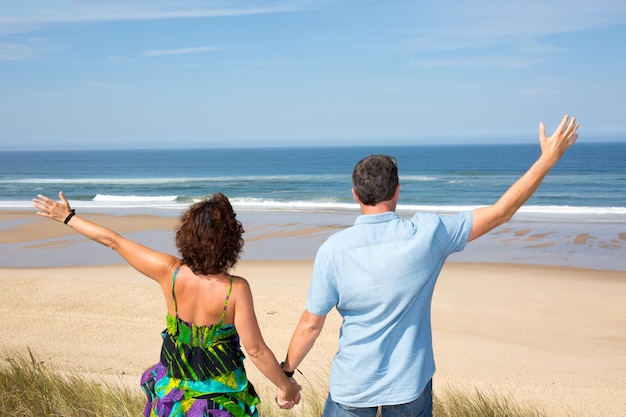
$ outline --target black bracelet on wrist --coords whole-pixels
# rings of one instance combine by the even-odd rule
[[[294,376],[295,371],[286,371],[283,369],[283,371],[286,377],[290,378]],[[283,368],[285,364],[284,361],[280,363],[280,367]]]
[[[71,209],[70,212],[64,221],[64,225],[65,224],[67,225],[70,220],[75,214],[75,209]]]

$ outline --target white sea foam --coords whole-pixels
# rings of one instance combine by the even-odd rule
[[[615,220],[619,222],[626,222],[626,207],[608,207],[546,206],[528,205],[521,208],[515,216],[519,217],[528,217],[534,219],[557,219],[564,217],[574,220]],[[186,201],[178,201],[178,195],[143,196],[131,195],[126,196],[98,194],[91,201],[75,200],[70,200],[72,207],[102,208],[133,207],[151,209],[183,209],[195,201],[199,201],[199,198]],[[353,202],[303,200],[291,201],[279,201],[270,199],[252,198],[230,198],[231,203],[235,209],[256,210],[299,211],[358,211],[358,205]],[[397,210],[402,213],[417,212],[433,212],[447,214],[476,209],[481,206],[465,205],[411,205],[399,204]],[[0,201],[0,208],[9,209],[32,208],[32,201],[28,201]]]
[[[142,196],[130,195],[126,196],[110,195],[105,195],[97,194],[93,199],[93,201],[106,202],[138,202],[136,203],[146,202],[146,203],[175,201],[179,196]]]
[[[626,207],[587,207],[565,206],[540,206],[531,205],[527,206],[523,206],[518,210],[518,214],[533,214],[574,215],[580,216],[581,215],[600,216],[604,215],[611,216],[625,216],[622,220],[626,221]],[[406,205],[398,204],[398,211],[416,211],[439,212],[443,211],[448,212],[458,212],[466,210],[472,210],[481,207],[477,205],[446,205],[442,206],[422,205]]]
[[[425,182],[439,181],[441,178],[436,176],[422,175],[400,175],[399,178],[400,182],[406,181]]]
[[[264,199],[244,199],[234,198],[230,200],[234,208],[253,209],[286,210],[313,210],[336,210],[340,211],[349,210],[358,210],[358,205],[355,203],[341,203],[333,202],[311,201],[294,201],[286,202]]]

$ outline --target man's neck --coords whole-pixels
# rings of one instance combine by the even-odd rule
[[[363,205],[365,204],[360,204],[361,213],[364,215],[369,215],[380,214],[388,212],[392,212],[395,211],[396,206],[395,202],[389,201],[384,201],[386,202],[381,202],[373,206]]]

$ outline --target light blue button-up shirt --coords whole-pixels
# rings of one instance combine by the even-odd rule
[[[366,407],[407,403],[416,399],[434,374],[435,368],[432,345],[430,305],[436,280],[447,256],[463,249],[469,237],[472,225],[472,213],[467,211],[453,216],[419,213],[407,221],[394,212],[359,216],[353,226],[332,235],[320,248],[316,256],[306,307],[309,312],[318,315],[325,315],[335,306],[343,318],[339,340],[339,348],[333,362],[330,379],[330,393],[333,401],[355,407]]]

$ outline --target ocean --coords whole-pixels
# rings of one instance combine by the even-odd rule
[[[448,214],[493,203],[533,163],[540,153],[538,144],[506,145],[463,145],[275,148],[65,151],[36,151],[0,152],[0,209],[32,209],[31,199],[41,193],[53,198],[62,189],[75,209],[117,214],[140,213],[174,216],[190,204],[209,194],[221,191],[230,198],[234,208],[252,223],[294,220],[304,226],[334,225],[341,227],[350,225],[359,211],[351,196],[351,170],[360,158],[375,153],[394,155],[398,159],[401,187],[399,213],[405,216],[417,211],[431,211]],[[501,228],[491,233],[490,261],[542,263],[622,270],[626,269],[626,142],[608,143],[576,143],[549,174],[535,194],[513,219],[513,229]],[[454,259],[483,261],[478,249]],[[557,256],[549,256],[560,246],[565,246]],[[516,241],[520,243],[509,248],[505,242]],[[302,257],[306,255],[297,253],[283,256]]]

